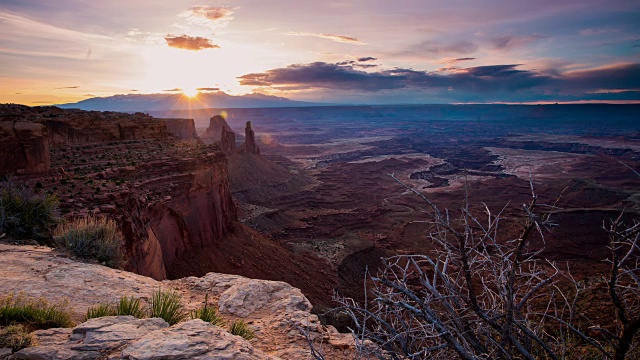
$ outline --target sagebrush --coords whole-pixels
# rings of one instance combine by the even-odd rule
[[[37,193],[31,189],[24,186],[20,186],[10,180],[0,181],[0,234],[5,233],[10,236],[17,239],[28,239],[45,240],[50,238],[52,230],[58,223],[60,218],[59,203],[56,195]]]
[[[58,244],[66,249],[76,256],[84,258],[94,258],[110,267],[120,269],[126,266],[123,236],[117,224],[112,220],[103,217],[99,218],[90,216],[76,219],[69,222],[61,224],[55,229],[54,236]]]

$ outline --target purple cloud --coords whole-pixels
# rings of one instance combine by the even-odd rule
[[[432,90],[469,94],[474,93],[479,97],[492,98],[491,94],[500,93],[511,94],[515,97],[525,94],[533,100],[545,99],[551,96],[568,97],[589,94],[620,94],[626,97],[638,96],[640,87],[640,64],[636,63],[615,65],[587,70],[560,73],[556,76],[531,70],[521,70],[519,64],[508,64],[447,69],[441,72],[432,72],[398,68],[368,72],[357,69],[355,64],[349,61],[335,64],[320,62],[305,64],[297,64],[260,73],[251,73],[239,77],[241,85],[268,87],[280,90],[314,89],[319,90],[340,90],[372,93],[381,91],[402,90]]]
[[[535,35],[519,36],[512,36],[510,35],[498,36],[490,38],[489,41],[495,49],[502,50],[509,50],[513,48],[525,46],[537,41],[547,38],[546,36],[534,34]]]

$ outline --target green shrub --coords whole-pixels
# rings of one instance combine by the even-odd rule
[[[153,318],[163,318],[168,324],[173,325],[185,319],[186,315],[184,307],[181,303],[181,296],[178,292],[171,290],[164,291],[160,289],[153,292],[150,306],[149,316]]]
[[[122,296],[116,304],[101,304],[92,306],[87,310],[86,319],[98,318],[108,316],[133,316],[137,318],[145,318],[145,312],[141,305],[140,299],[136,299],[133,297]]]
[[[119,301],[114,307],[115,315],[122,316],[126,316],[130,315],[139,318],[145,318],[145,312],[141,305],[140,299],[136,299],[132,297],[122,296]]]
[[[0,233],[5,233],[18,239],[35,239],[37,240],[50,238],[51,232],[58,222],[59,218],[58,200],[56,196],[50,195],[37,194],[32,190],[26,187],[19,186],[9,179],[0,183]]]
[[[229,329],[229,332],[234,335],[240,336],[247,340],[254,338],[255,334],[243,320],[237,320],[232,323],[232,324]]]
[[[28,325],[33,328],[39,329],[43,329],[74,326],[71,316],[66,310],[67,304],[63,303],[55,304],[50,304],[44,299],[28,299],[22,293],[17,296],[10,294],[0,300],[0,326],[7,326],[15,323]]]
[[[113,306],[109,304],[101,304],[93,306],[92,306],[88,308],[85,319],[86,320],[108,316],[115,316],[115,312]]]
[[[208,294],[206,294],[205,299],[205,303],[204,307],[191,311],[190,315],[192,319],[200,319],[206,322],[208,322],[216,326],[224,326],[225,322],[219,315],[215,307],[209,306],[208,301]]]
[[[125,264],[125,260],[123,246],[123,237],[115,222],[105,218],[98,218],[88,217],[74,220],[68,223],[59,225],[54,232],[54,236],[59,245],[65,248],[75,255],[84,258],[94,258],[113,268],[122,268]]]
[[[31,345],[33,341],[32,335],[27,331],[23,325],[18,324],[16,325],[11,325],[4,327],[0,327],[0,348],[10,348],[14,351],[18,351]]]

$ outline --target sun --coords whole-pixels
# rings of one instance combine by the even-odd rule
[[[192,98],[196,97],[198,94],[198,90],[195,88],[182,88],[182,93],[186,96]]]

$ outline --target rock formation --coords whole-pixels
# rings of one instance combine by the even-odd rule
[[[13,104],[1,104],[0,109],[0,138],[2,142],[0,146],[0,174],[15,173],[35,173],[50,170],[50,148],[73,145],[92,144],[131,140],[178,140],[192,142],[198,141],[194,123],[192,119],[166,119],[160,120],[141,113],[132,114],[112,112],[92,112],[76,110],[65,110],[55,107],[31,107]]]
[[[159,282],[147,277],[94,264],[76,262],[48,247],[0,245],[0,267],[3,271],[0,286],[4,294],[21,292],[29,298],[43,298],[55,304],[65,297],[68,301],[74,321],[83,321],[88,306],[116,301],[123,295],[141,299],[146,306],[153,291],[159,288],[178,290],[182,295],[182,301],[188,311],[202,306],[206,294],[210,302],[217,305],[220,314],[228,324],[237,319],[243,319],[257,335],[249,342],[228,333],[223,329],[199,320],[191,320],[170,326],[161,319],[136,319],[130,316],[108,317],[92,319],[71,329],[51,329],[34,332],[36,344],[13,355],[18,359],[87,359],[91,358],[130,359],[203,359],[207,358],[236,359],[312,359],[300,329],[306,329],[317,346],[321,346],[327,359],[349,359],[353,358],[351,334],[339,334],[333,327],[321,325],[316,315],[311,314],[311,304],[299,290],[284,282],[249,279],[241,276],[210,273],[202,277],[189,277],[177,280]]]
[[[256,143],[255,138],[255,134],[251,127],[251,122],[247,121],[245,129],[245,142],[241,148],[241,152],[253,154],[260,154],[259,148]]]
[[[170,136],[179,141],[191,142],[195,142],[200,141],[196,131],[195,124],[193,119],[159,119],[166,124],[167,131]]]
[[[13,173],[22,174],[38,173],[49,170],[51,164],[49,148],[49,140],[46,127],[42,124],[25,121],[16,121],[9,120],[5,121],[0,121],[0,175]]]
[[[216,115],[212,117],[211,116],[209,125],[202,137],[202,141],[207,144],[212,144],[221,141],[222,135],[222,130],[224,129],[229,132],[232,132],[232,130],[227,123],[224,117],[220,115]]]
[[[220,144],[221,149],[226,153],[232,153],[236,151],[236,134],[232,131],[225,129],[227,128],[222,128]]]
[[[280,244],[253,231],[238,221],[236,208],[232,199],[228,177],[228,158],[217,146],[177,141],[168,137],[52,146],[50,150],[51,169],[42,173],[15,176],[15,181],[25,186],[58,195],[62,214],[67,217],[106,216],[117,221],[124,235],[127,269],[159,280],[195,275],[203,275],[211,271],[230,273],[271,280],[283,280],[303,289],[314,302],[327,303],[337,280],[333,274],[317,279],[317,269],[326,267],[326,261],[305,252],[288,250]],[[88,125],[98,122],[100,113],[92,112],[80,116],[77,111],[71,111],[72,116],[85,117]],[[77,128],[77,133],[88,134],[94,131]],[[65,114],[65,110],[53,108],[56,113]],[[16,121],[11,119],[3,119],[0,111],[0,121]],[[164,130],[167,135],[165,123],[159,122]],[[35,122],[26,122],[36,126],[43,125]]]

